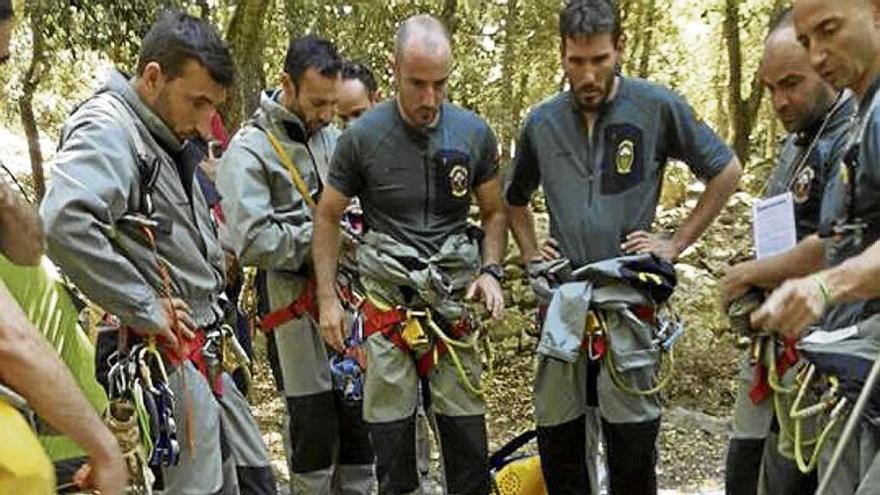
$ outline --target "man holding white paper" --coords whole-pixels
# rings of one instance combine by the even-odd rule
[[[817,232],[825,187],[835,176],[853,109],[850,95],[836,91],[810,67],[807,51],[798,43],[790,10],[783,13],[772,27],[766,41],[760,77],[770,94],[775,113],[789,134],[783,144],[765,190],[764,198],[753,207],[753,224],[756,259],[732,267],[721,284],[725,308],[752,288],[774,288],[787,278],[819,269],[808,259],[821,260],[822,244],[817,237],[808,237]],[[743,360],[726,465],[726,490],[728,495],[766,493],[783,495],[815,492],[816,477],[801,474],[793,461],[779,455],[777,447],[778,431],[765,374],[760,373],[760,360],[753,360],[759,340],[754,339]],[[793,250],[797,241],[807,238],[797,250]]]

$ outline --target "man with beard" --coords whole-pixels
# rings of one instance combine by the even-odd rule
[[[800,350],[813,349],[810,360],[816,363],[820,373],[829,368],[821,362],[823,349],[831,352],[843,345],[850,349],[864,348],[868,365],[877,358],[880,336],[880,213],[880,61],[880,4],[873,0],[843,0],[836,2],[817,0],[798,0],[794,6],[794,19],[799,41],[808,50],[810,62],[817,73],[838,90],[848,88],[853,92],[856,103],[856,114],[836,180],[831,185],[824,205],[820,230],[823,250],[812,249],[809,243],[817,243],[816,237],[802,242],[790,254],[803,269],[775,290],[760,309],[751,316],[755,326],[784,335],[803,336]],[[844,454],[830,478],[829,490],[823,493],[868,495],[880,492],[880,456],[878,450],[876,387],[867,409],[859,420],[855,435],[844,448]],[[817,342],[804,332],[834,304],[861,303],[858,323],[835,332]],[[819,465],[819,478],[825,478],[832,448],[822,450]],[[855,354],[837,354],[836,362],[844,362]],[[839,330],[824,324],[822,330]],[[841,376],[843,380],[864,378]]]
[[[841,158],[854,105],[848,95],[836,91],[810,67],[807,53],[797,41],[791,10],[786,9],[772,27],[765,43],[765,50],[761,68],[762,82],[769,92],[774,111],[789,134],[782,146],[774,169],[767,184],[765,196],[770,197],[789,192],[793,197],[798,241],[817,232],[825,187],[837,174],[837,162]],[[779,454],[778,425],[774,419],[773,402],[766,379],[761,373],[755,375],[757,363],[751,363],[758,340],[753,340],[752,347],[745,355],[734,413],[732,436],[728,447],[726,471],[726,489],[728,494],[791,494],[812,493],[816,487],[815,474],[803,475],[794,461]],[[731,268],[721,283],[725,306],[744,295],[750,287],[773,288],[786,278],[793,267],[786,256],[772,256],[739,264]],[[821,252],[821,244],[817,238],[812,238],[813,248]]]
[[[415,448],[415,418],[420,378],[426,378],[439,433],[448,494],[489,494],[485,404],[480,388],[480,358],[473,345],[475,327],[465,299],[480,296],[493,317],[500,317],[504,303],[499,282],[506,227],[497,168],[497,143],[487,123],[472,113],[445,102],[446,86],[452,67],[452,49],[448,32],[438,20],[424,14],[403,21],[395,39],[395,78],[398,94],[355,121],[341,136],[318,209],[312,254],[317,274],[322,334],[329,345],[341,351],[344,346],[344,317],[334,285],[339,255],[339,222],[350,198],[357,196],[362,203],[367,230],[357,248],[359,280],[367,294],[361,308],[368,365],[364,394],[364,412],[375,453],[380,494],[420,493]],[[472,195],[477,198],[484,232],[482,236],[467,225]]]
[[[670,262],[696,240],[719,213],[735,188],[742,169],[733,154],[681,97],[662,86],[617,74],[624,42],[617,8],[613,0],[571,0],[559,17],[563,67],[572,88],[532,109],[523,126],[506,195],[510,225],[525,260],[566,257],[574,268],[631,253],[651,253]],[[656,494],[656,441],[660,424],[660,404],[656,395],[633,395],[616,387],[609,376],[608,360],[594,361],[583,350],[570,362],[540,354],[534,388],[539,451],[548,492],[552,495],[590,493],[585,452],[585,416],[588,405],[598,404],[607,451],[610,492],[615,495]],[[672,235],[650,233],[667,159],[683,160],[700,179],[706,180],[706,188],[692,212]],[[609,321],[606,332],[618,342],[612,351],[627,380],[643,385],[654,382],[653,328],[649,317],[637,325],[627,320]],[[551,219],[550,238],[540,250],[528,201],[539,186],[543,187]]]
[[[269,332],[270,353],[276,360],[274,373],[287,405],[285,441],[293,494],[369,494],[373,481],[372,454],[362,417],[360,401],[347,401],[333,389],[328,355],[316,323],[312,265],[309,254],[312,239],[314,202],[322,190],[339,131],[329,126],[339,97],[343,62],[332,42],[312,35],[291,40],[286,57],[281,89],[262,93],[260,108],[236,135],[222,159],[217,182],[235,251],[243,265],[258,267],[264,274],[259,291],[268,298],[267,315],[263,317],[263,330]]]
[[[168,382],[174,401],[164,392],[151,416],[159,425],[155,453],[163,457],[161,474],[167,493],[221,493],[275,494],[276,488],[265,445],[247,403],[223,368],[212,364],[218,355],[214,336],[223,331],[221,301],[224,284],[224,255],[214,232],[204,196],[194,177],[195,164],[184,151],[183,141],[199,136],[199,128],[225,99],[234,78],[234,64],[226,46],[213,26],[184,13],[164,12],[143,39],[134,78],[113,70],[106,84],[67,118],[54,162],[54,173],[41,207],[47,235],[48,255],[85,295],[108,313],[104,320],[110,327],[99,333],[97,366],[106,366],[110,352],[119,349],[121,359],[138,340],[154,345],[170,367]],[[173,401],[173,419],[166,419],[168,409],[159,404]]]

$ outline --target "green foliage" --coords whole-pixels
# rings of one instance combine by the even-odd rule
[[[55,269],[46,258],[40,267],[19,267],[0,256],[0,278],[33,324],[58,353],[62,361],[67,365],[89,402],[99,411],[103,411],[107,401],[104,391],[95,379],[94,346],[78,322],[79,314],[67,291],[59,279]],[[84,455],[82,451],[69,439],[58,435],[46,434],[39,438],[51,459],[57,460]]]

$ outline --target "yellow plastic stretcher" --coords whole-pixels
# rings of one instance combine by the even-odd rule
[[[45,452],[44,452],[31,428],[18,411],[4,400],[0,398],[0,432],[2,432],[2,441],[0,441],[0,494],[31,495],[49,495],[55,493],[55,480],[53,466]]]

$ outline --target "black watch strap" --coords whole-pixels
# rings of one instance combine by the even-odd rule
[[[480,270],[480,274],[488,274],[495,278],[498,282],[503,282],[505,276],[505,272],[504,268],[501,264],[497,263],[490,263],[482,266]]]

